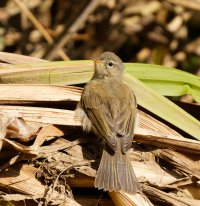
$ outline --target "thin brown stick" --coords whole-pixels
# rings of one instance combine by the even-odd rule
[[[192,153],[200,154],[200,144],[198,141],[194,140],[186,139],[186,138],[182,140],[178,139],[179,140],[167,137],[148,135],[144,135],[136,134],[134,138],[135,141],[142,143],[153,145],[160,147],[167,148],[171,148],[175,149],[179,151],[185,152]]]
[[[5,62],[11,64],[22,64],[29,63],[27,64],[34,63],[47,62],[47,60],[42,59],[34,57],[24,56],[26,55],[14,54],[6,52],[0,52],[0,61]]]
[[[188,198],[183,197],[179,197],[176,195],[170,193],[164,192],[160,190],[153,187],[147,185],[143,185],[142,187],[144,194],[146,194],[151,201],[151,199],[153,200],[160,205],[165,205],[182,206],[194,206],[199,205],[199,200]]]
[[[0,178],[1,180],[0,185],[2,188],[6,188],[10,191],[17,191],[21,193],[21,194],[25,194],[30,196],[34,199],[41,198],[41,199],[45,196],[46,192],[46,186],[41,184],[35,177],[35,173],[37,169],[30,165],[26,165],[22,163],[22,164],[15,165],[10,167],[9,170],[2,170],[0,174]],[[58,191],[53,191],[52,201],[53,200],[58,200],[62,203],[64,201],[68,203],[65,205],[77,206],[81,206],[76,201],[71,199],[65,195],[57,192]]]
[[[89,15],[96,9],[100,2],[100,0],[92,0],[88,5],[86,8],[77,19],[66,32],[60,40],[46,55],[46,59],[51,60],[52,60],[54,56],[57,52],[60,49],[69,41],[74,34],[75,33],[84,25]]]
[[[40,32],[48,43],[49,44],[53,44],[54,42],[53,38],[50,35],[43,26],[35,17],[32,13],[26,6],[23,1],[19,0],[15,0],[15,2],[22,11],[28,18],[33,24]],[[63,60],[69,60],[69,58],[62,49],[58,49],[57,51],[60,56]]]

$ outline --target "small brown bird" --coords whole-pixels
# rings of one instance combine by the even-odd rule
[[[135,96],[132,90],[127,85],[122,82],[122,76],[124,68],[123,63],[120,58],[111,52],[105,52],[98,58],[92,58],[95,63],[95,70],[92,78],[86,85],[82,93],[80,102],[78,104],[76,111],[77,116],[81,121],[83,126],[83,130],[88,131],[92,131],[104,140],[104,147],[102,156],[95,180],[95,187],[99,189],[103,189],[106,191],[116,191],[123,190],[129,193],[141,192],[140,186],[135,175],[127,152],[131,148],[132,144],[136,114],[136,110],[137,106]]]

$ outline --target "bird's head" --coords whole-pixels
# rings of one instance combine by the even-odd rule
[[[123,62],[122,61],[118,56],[111,52],[105,52],[101,54],[99,58],[95,57],[90,58],[93,59],[95,64],[95,69],[94,73],[93,78],[98,78],[102,79],[106,77],[111,77],[121,79],[124,68]]]

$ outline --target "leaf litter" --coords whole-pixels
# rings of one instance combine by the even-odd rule
[[[100,155],[96,148],[99,144],[92,133],[85,134],[81,131],[80,122],[74,119],[74,113],[70,110],[60,108],[36,107],[30,101],[26,106],[26,101],[21,105],[1,105],[0,118],[0,140],[1,144],[0,163],[0,187],[2,191],[0,195],[0,202],[5,202],[14,203],[22,201],[29,202],[34,205],[80,205],[83,201],[78,197],[74,191],[75,186],[83,189],[93,187],[94,179],[99,162]],[[138,113],[140,121],[136,129],[133,147],[130,152],[131,161],[138,179],[143,189],[143,194],[132,195],[122,192],[108,192],[115,205],[158,205],[162,204],[171,205],[200,205],[200,189],[199,185],[200,171],[200,145],[199,141],[184,138],[184,135],[166,125],[143,111],[138,110]],[[65,99],[72,103],[77,102],[80,96],[80,89],[75,87],[68,87],[69,91],[73,91],[73,98],[69,92]],[[99,200],[94,198],[93,203]],[[56,94],[53,101],[56,102]]]

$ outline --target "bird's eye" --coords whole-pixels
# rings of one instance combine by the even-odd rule
[[[113,66],[113,62],[111,61],[109,61],[108,64],[109,67],[112,67]]]

